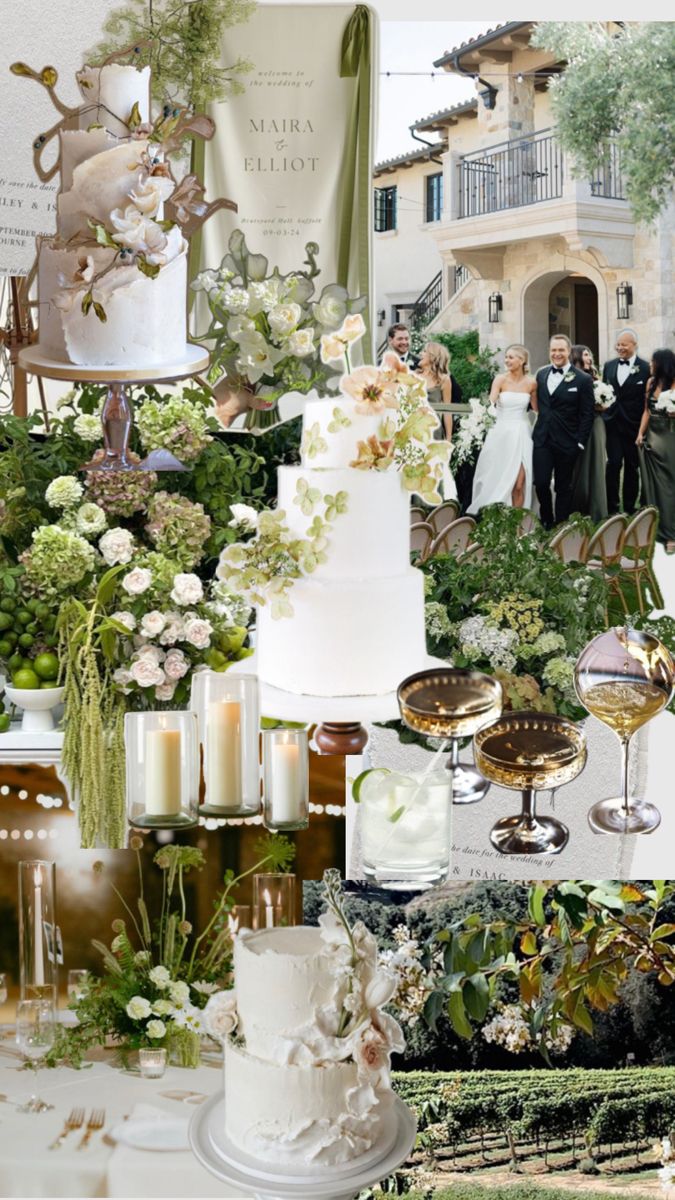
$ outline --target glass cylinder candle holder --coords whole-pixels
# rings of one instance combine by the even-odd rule
[[[253,875],[253,913],[254,929],[260,929],[295,925],[295,875],[288,873],[262,873]]]
[[[264,824],[270,830],[289,831],[307,828],[309,821],[309,763],[308,734],[306,730],[272,729],[263,731]]]
[[[184,711],[168,712],[127,713],[125,722],[127,813],[130,824],[139,828],[156,829],[174,829],[196,826],[198,819],[199,778],[198,728],[196,714]]]
[[[203,769],[205,786],[204,803],[199,807],[202,815],[223,818],[256,815],[260,808],[259,731],[260,727],[258,679],[255,675],[224,673],[207,670],[194,673],[191,690],[191,708],[197,715],[200,741],[203,754]]]
[[[161,1078],[164,1074],[166,1069],[167,1055],[165,1048],[139,1049],[139,1065],[140,1073],[143,1078],[152,1079]]]
[[[55,913],[56,903],[55,862],[41,860],[19,861],[18,868],[19,890],[19,949],[20,971],[20,1000],[45,1000],[56,1006],[58,980],[57,976],[58,936]]]

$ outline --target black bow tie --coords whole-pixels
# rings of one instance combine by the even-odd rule
[[[552,366],[551,369],[551,373],[558,373],[562,375],[564,372],[564,368],[563,368]]]
[[[620,358],[619,361],[619,365],[630,365],[630,359]]]

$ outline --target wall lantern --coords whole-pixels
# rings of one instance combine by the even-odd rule
[[[619,320],[627,320],[630,316],[630,309],[633,304],[633,289],[625,280],[616,287],[617,309],[617,316]]]
[[[377,315],[378,319],[378,324],[383,325],[386,319],[386,310],[383,309],[378,311]]]
[[[501,293],[495,292],[489,296],[488,305],[488,314],[490,323],[498,323],[500,319],[500,315],[503,305],[503,299]]]

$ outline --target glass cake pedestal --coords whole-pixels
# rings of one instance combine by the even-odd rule
[[[133,460],[128,449],[133,425],[133,407],[126,385],[167,383],[196,376],[208,368],[210,355],[202,347],[187,342],[173,362],[152,366],[136,366],[122,363],[103,366],[80,365],[54,358],[44,353],[38,343],[21,349],[18,362],[23,371],[41,377],[73,383],[107,384],[107,394],[101,414],[104,448],[102,457],[83,465],[83,470],[112,470],[184,471],[188,469],[167,450],[154,450],[140,463]]]
[[[336,755],[353,755],[362,753],[369,741],[365,724],[398,720],[400,716],[397,692],[366,696],[344,696],[332,697],[293,693],[272,686],[260,680],[261,715],[268,718],[317,725],[313,742],[320,753]],[[230,672],[242,671],[257,674],[256,654],[232,666]],[[426,656],[419,666],[420,670],[437,667],[448,667],[446,662],[431,656]]]
[[[380,1137],[369,1151],[343,1166],[330,1165],[309,1167],[300,1175],[297,1167],[259,1162],[230,1142],[225,1133],[225,1101],[222,1093],[217,1093],[198,1108],[191,1121],[189,1135],[192,1151],[203,1166],[222,1182],[241,1189],[256,1200],[355,1200],[362,1189],[371,1186],[397,1169],[409,1156],[414,1146],[416,1135],[416,1121],[413,1113],[398,1097],[394,1097]]]

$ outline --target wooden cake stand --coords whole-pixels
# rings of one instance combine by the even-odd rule
[[[116,364],[99,367],[75,364],[50,357],[42,352],[39,344],[22,349],[19,354],[19,365],[25,371],[39,377],[78,383],[106,384],[108,389],[101,416],[105,454],[100,461],[93,460],[81,469],[120,471],[126,470],[179,471],[188,469],[167,450],[154,451],[141,463],[134,463],[129,454],[129,444],[133,423],[133,407],[126,385],[165,383],[196,376],[208,368],[210,355],[201,347],[188,342],[174,362],[158,366],[135,366],[127,364]]]

